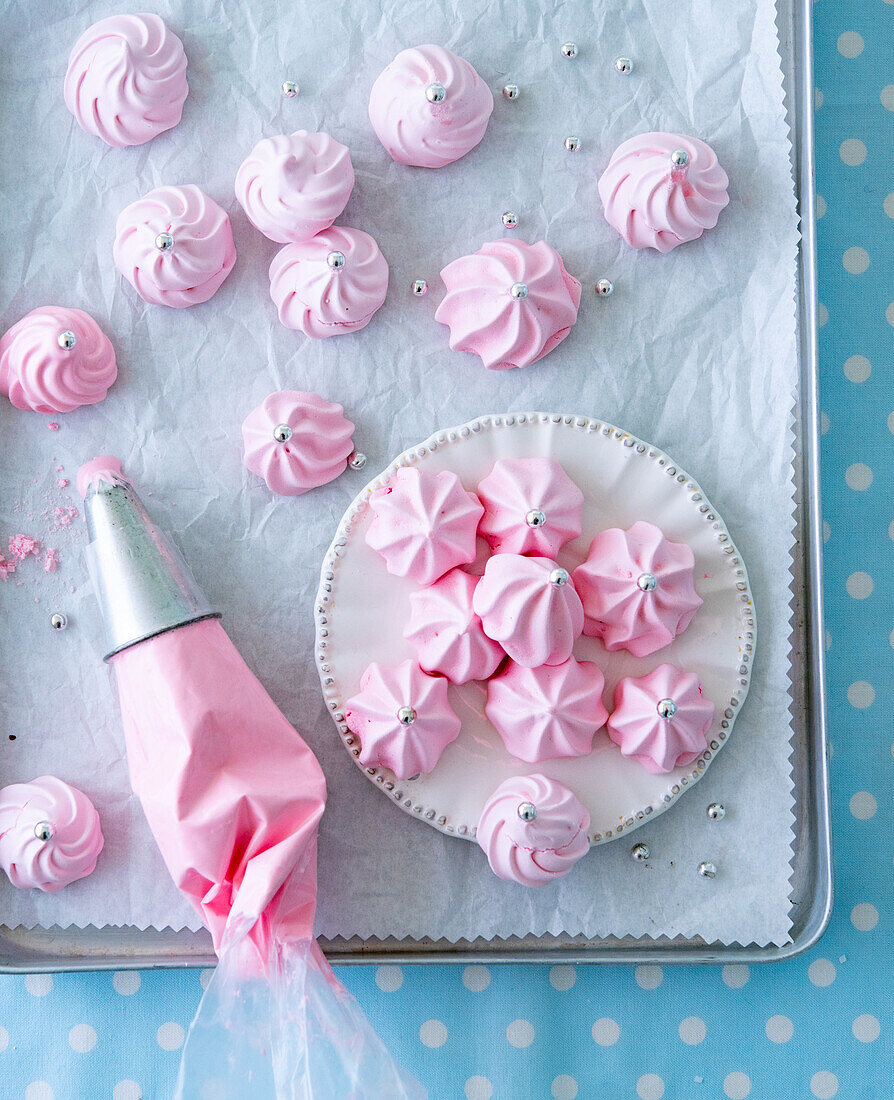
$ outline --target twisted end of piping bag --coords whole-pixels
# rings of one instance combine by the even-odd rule
[[[154,525],[117,460],[105,455],[82,468],[78,477],[90,539],[88,558],[108,637],[108,655],[117,676],[131,781],[171,876],[210,929],[220,961],[190,1029],[183,1053],[176,1096],[182,1100],[246,1100],[423,1100],[427,1092],[397,1065],[351,995],[339,983],[311,934],[316,900],[316,840],[326,796],[324,776],[315,757],[239,655],[170,539]]]

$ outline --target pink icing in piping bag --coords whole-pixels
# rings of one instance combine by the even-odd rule
[[[313,938],[317,834],[326,799],[325,779],[314,754],[278,709],[227,636],[172,542],[154,525],[117,459],[104,455],[81,468],[78,477],[90,539],[88,561],[107,632],[107,656],[117,675],[131,781],[173,880],[201,914],[211,933],[220,961],[190,1029],[181,1064],[177,1098],[193,1100],[211,1087],[228,1100],[348,1100],[421,1100],[426,1091],[394,1062],[354,999],[337,980]]]

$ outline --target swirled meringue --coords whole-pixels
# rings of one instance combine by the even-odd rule
[[[375,240],[365,232],[352,228],[331,226],[304,243],[287,245],[275,255],[269,269],[271,297],[277,307],[280,321],[288,328],[300,330],[312,338],[322,338],[355,331],[366,326],[385,300],[389,275],[388,265]]]
[[[596,664],[571,658],[559,665],[527,668],[511,662],[505,670],[489,681],[486,715],[498,732],[510,754],[530,763],[562,757],[585,756],[591,752],[595,732],[605,724],[609,714],[603,704],[604,676]]]
[[[581,284],[567,272],[559,254],[543,240],[532,245],[512,239],[502,239],[484,245],[477,253],[459,258],[446,266],[440,273],[448,292],[436,311],[435,318],[450,329],[450,348],[479,355],[486,368],[497,370],[528,366],[550,353],[568,334],[576,321],[581,294]]]
[[[606,219],[633,248],[653,247],[664,254],[680,244],[699,238],[705,230],[715,227],[720,213],[728,203],[728,177],[711,148],[701,140],[683,135],[656,132],[636,136],[622,143],[615,151],[598,184]],[[678,149],[685,154],[686,164],[675,164],[671,157]]]
[[[574,643],[582,631],[585,614],[568,572],[551,559],[500,553],[489,558],[473,596],[473,609],[481,619],[485,633],[500,644],[512,660],[526,668],[561,664],[571,656]]]
[[[278,135],[259,141],[238,169],[235,182],[235,193],[250,222],[268,238],[280,243],[302,243],[332,225],[347,203],[354,184],[354,172],[348,148],[325,133],[311,133],[300,130],[290,135]]]
[[[384,558],[389,573],[410,579],[422,585],[432,584],[454,567],[472,562],[476,556],[476,530],[483,511],[477,496],[465,490],[456,474],[446,470],[435,473],[412,466],[399,468],[387,485],[372,492],[368,502],[374,517],[365,534],[366,542]]]
[[[237,258],[229,217],[221,207],[194,185],[159,187],[127,206],[118,217],[113,252],[116,265],[142,298],[149,303],[184,308],[207,301],[212,297],[232,270]]]
[[[0,392],[8,396],[15,408],[43,413],[63,413],[103,400],[117,376],[117,364],[113,347],[94,319],[79,309],[51,306],[34,309],[11,327],[0,339]]]
[[[0,790],[0,864],[15,887],[25,889],[34,888],[53,893],[93,872],[104,843],[98,814],[87,796],[56,777],[42,776],[29,783],[13,784]]]
[[[482,140],[494,105],[491,90],[468,62],[443,47],[425,45],[401,51],[376,79],[370,94],[369,117],[376,135],[394,161],[401,164],[438,169],[464,156]]]
[[[397,666],[386,666],[372,662],[364,672],[358,694],[347,700],[345,707],[345,722],[361,741],[360,762],[367,767],[387,767],[402,781],[433,770],[446,746],[457,738],[462,724],[449,703],[447,679],[424,673],[415,661],[408,660]]]
[[[187,62],[181,40],[168,29],[161,18],[154,14],[114,15],[98,21],[82,34],[72,49],[64,84],[65,103],[81,128],[115,147],[141,145],[179,123],[188,90],[186,74]]]
[[[609,736],[619,747],[623,755],[635,759],[651,774],[662,774],[693,763],[707,746],[707,734],[713,718],[714,704],[704,696],[702,686],[697,676],[668,664],[663,664],[644,677],[622,679],[615,688],[614,707],[607,724]]]
[[[601,638],[608,651],[625,649],[638,658],[648,656],[671,642],[688,627],[702,602],[694,588],[694,555],[689,545],[669,541],[655,524],[640,520],[626,531],[615,528],[601,532],[592,540],[586,561],[573,572],[573,579],[585,611],[584,634]]]
[[[441,674],[456,685],[473,680],[485,680],[493,674],[505,656],[502,646],[485,635],[480,620],[472,608],[472,596],[479,579],[457,568],[452,570],[433,584],[415,591],[410,596],[410,615],[403,635],[413,645],[419,665],[427,672]]]
[[[344,471],[353,448],[352,437],[355,425],[344,417],[342,405],[325,400],[315,393],[299,391],[279,391],[271,394],[244,419],[242,426],[244,445],[244,464],[252,472],[263,478],[273,493],[296,497],[331,481]]]
[[[484,515],[479,526],[479,533],[489,544],[494,552],[539,555],[553,558],[564,545],[581,534],[583,493],[556,460],[543,457],[497,459],[491,472],[479,483],[477,491],[484,508]]]
[[[541,774],[508,778],[495,790],[486,803],[477,826],[476,839],[487,856],[491,868],[498,877],[530,887],[541,887],[568,873],[589,849],[590,814],[573,793],[564,785]],[[533,807],[534,817],[525,821],[519,813],[529,816]]]

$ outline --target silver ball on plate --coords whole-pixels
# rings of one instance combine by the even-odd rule
[[[526,284],[521,282],[518,282],[511,285],[509,292],[511,297],[515,300],[522,300],[528,297],[528,288]]]
[[[535,805],[529,802],[523,802],[518,805],[517,812],[518,816],[522,821],[527,822],[534,820],[537,816],[537,810]]]
[[[683,149],[675,149],[671,155],[671,161],[674,167],[681,168],[688,166],[690,159],[688,152]]]
[[[52,823],[48,821],[40,821],[34,825],[34,835],[39,841],[44,842],[49,841],[55,834],[55,829]]]
[[[328,266],[333,270],[340,270],[345,266],[346,258],[343,252],[334,249],[333,251],[329,252],[326,259]]]
[[[509,229],[513,229],[517,228],[518,222],[518,216],[513,212],[507,211],[502,214],[501,219],[503,226]]]
[[[581,142],[579,137],[575,135],[570,135],[564,139],[564,146],[567,151],[574,152],[579,150]]]
[[[364,468],[367,462],[367,457],[364,453],[354,451],[348,459],[348,463],[351,469],[356,470],[360,470]]]
[[[643,572],[637,579],[636,583],[638,588],[644,592],[650,592],[655,589],[657,582],[654,574],[647,572]]]
[[[411,285],[411,292],[414,296],[419,297],[423,296],[427,293],[428,289],[427,281],[423,279],[415,279]]]
[[[417,720],[417,711],[411,706],[404,706],[399,709],[397,716],[400,723],[404,726],[410,726]]]
[[[287,80],[282,83],[282,93],[285,98],[295,98],[299,92],[299,86],[295,81]]]
[[[640,862],[648,860],[651,854],[649,847],[643,843],[637,843],[631,850],[630,854],[632,859]]]
[[[551,572],[549,580],[552,585],[556,587],[562,587],[566,585],[570,579],[567,570],[561,567],[558,567]]]
[[[632,70],[633,66],[631,60],[625,57],[619,57],[615,62],[615,66],[618,72],[624,75],[628,75]]]
[[[431,103],[439,103],[443,102],[446,96],[446,88],[439,82],[432,82],[426,87],[425,92],[426,99]]]
[[[702,877],[712,879],[717,876],[717,869],[715,865],[709,862],[701,862],[698,866],[698,874]]]
[[[502,90],[503,97],[508,100],[513,100],[519,97],[519,89],[517,85],[512,83],[509,83],[504,86]]]
[[[273,437],[276,442],[281,444],[289,441],[293,434],[292,428],[286,424],[277,424],[273,430]]]
[[[725,814],[725,808],[722,803],[712,802],[707,808],[707,817],[711,820],[720,820],[724,818]]]
[[[613,283],[608,279],[604,278],[596,282],[595,291],[598,297],[606,297],[612,294],[613,290]]]
[[[52,614],[50,620],[50,624],[53,629],[57,631],[61,631],[65,629],[67,625],[67,619],[65,615],[57,612]]]
[[[562,55],[567,59],[574,59],[578,54],[578,47],[576,43],[568,41],[561,46]]]
[[[526,525],[532,528],[540,528],[544,526],[546,522],[546,515],[541,509],[532,509],[526,513],[525,519]]]
[[[154,243],[156,248],[163,253],[171,250],[174,245],[174,237],[168,232],[161,232],[156,235]]]
[[[58,335],[57,340],[58,346],[64,350],[69,350],[75,346],[77,342],[77,338],[74,332],[70,330],[65,330]]]
[[[670,720],[675,716],[677,709],[675,701],[669,698],[660,700],[657,705],[657,712],[660,717],[665,720]]]

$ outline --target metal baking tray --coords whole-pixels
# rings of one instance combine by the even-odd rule
[[[819,432],[815,254],[812,17],[812,0],[779,0],[777,14],[788,116],[792,132],[793,166],[802,232],[799,256],[799,317],[800,393],[796,426],[796,541],[793,566],[792,696],[795,799],[795,830],[791,903],[792,940],[784,947],[726,946],[697,939],[632,937],[589,940],[583,937],[547,936],[464,942],[342,939],[320,941],[332,964],[452,962],[506,963],[759,963],[789,958],[812,947],[826,929],[832,906],[832,869],[825,702],[819,477]],[[216,962],[207,932],[141,931],[133,927],[49,929],[0,928],[0,972],[76,971],[137,968],[208,967]]]

